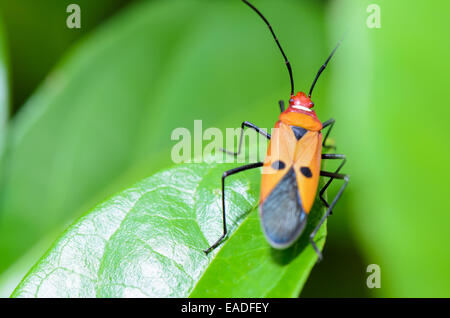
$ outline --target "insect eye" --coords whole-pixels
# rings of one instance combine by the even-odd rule
[[[285,168],[285,163],[282,161],[278,161],[280,160],[273,162],[271,166],[273,169],[277,170],[281,170]]]

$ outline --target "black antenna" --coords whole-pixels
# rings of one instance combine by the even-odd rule
[[[311,97],[312,93],[312,92],[317,81],[322,72],[324,71],[327,66],[328,63],[340,45],[342,41],[342,39],[341,39],[331,53],[324,64],[322,65],[317,74],[313,82],[309,92],[309,98]]]
[[[289,73],[291,85],[291,95],[294,95],[294,83],[293,79],[292,70],[290,63],[287,58],[275,34],[270,24],[266,18],[262,15],[262,13],[246,0],[242,0],[242,1],[255,11],[264,21],[267,25],[269,29],[272,34],[274,39],[280,50],[283,56]]]

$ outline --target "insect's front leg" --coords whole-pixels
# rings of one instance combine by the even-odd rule
[[[280,112],[283,113],[285,110],[284,101],[282,100],[279,101]]]
[[[240,172],[256,168],[261,167],[263,166],[263,162],[256,162],[258,163],[254,163],[235,168],[224,172],[222,176],[222,211],[223,229],[223,233],[219,239],[212,245],[206,250],[203,251],[207,254],[218,246],[225,237],[227,234],[226,220],[225,205],[225,180],[227,177]]]
[[[239,155],[240,154],[242,145],[244,130],[245,127],[251,128],[255,130],[260,134],[261,134],[267,138],[270,139],[271,137],[272,136],[260,128],[253,124],[247,121],[244,121],[241,125],[241,130],[240,139],[237,152],[231,151],[226,150],[222,148],[220,148],[220,150],[228,154],[235,156],[235,157]]]
[[[335,119],[332,118],[323,123],[322,129],[329,127],[325,136],[323,140],[322,145],[325,149],[332,149],[336,150],[336,148],[333,144],[332,146],[326,145],[326,142],[333,127],[335,123]]]

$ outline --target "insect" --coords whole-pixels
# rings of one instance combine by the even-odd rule
[[[279,249],[283,249],[292,245],[303,232],[318,189],[320,176],[329,178],[327,182],[320,190],[319,197],[328,210],[310,235],[310,241],[320,261],[323,256],[314,241],[315,235],[332,210],[349,182],[349,176],[339,172],[346,162],[346,155],[340,154],[322,153],[322,148],[329,147],[325,143],[334,124],[335,119],[329,119],[323,123],[317,118],[311,97],[315,84],[339,46],[339,42],[319,70],[312,84],[308,95],[302,92],[294,93],[294,83],[291,65],[286,56],[271,26],[262,13],[246,0],[241,0],[259,15],[268,27],[284,59],[290,77],[291,91],[288,108],[286,110],[282,99],[279,103],[281,113],[277,122],[272,136],[248,121],[244,121],[241,126],[240,140],[237,152],[224,151],[237,157],[241,150],[244,128],[250,128],[267,137],[270,141],[267,155],[264,161],[241,166],[224,172],[222,176],[222,201],[223,233],[219,239],[204,252],[208,253],[219,245],[227,234],[225,206],[225,181],[227,177],[246,170],[263,167],[261,183],[259,209],[262,228],[267,240],[272,247]],[[340,179],[344,182],[331,204],[323,197],[324,193],[334,179]],[[335,172],[321,171],[321,160],[342,160]],[[324,139],[321,131],[328,128]]]

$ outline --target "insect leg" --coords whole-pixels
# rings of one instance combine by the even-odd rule
[[[342,161],[338,168],[336,169],[334,173],[339,173],[339,172],[346,162],[346,156],[342,154],[322,154],[322,159],[341,159]],[[324,193],[334,179],[335,178],[330,178],[323,188],[320,191],[319,196],[322,201],[328,209],[329,205],[325,198],[323,196]],[[332,213],[332,211],[330,211],[330,216]]]
[[[220,150],[228,154],[235,156],[235,157],[239,155],[241,151],[242,141],[243,140],[244,128],[247,127],[251,128],[255,130],[264,136],[269,139],[271,138],[271,135],[266,132],[260,128],[251,123],[247,121],[244,121],[241,126],[241,131],[239,144],[237,152],[231,151],[226,150],[222,148]]]
[[[326,144],[326,140],[327,140],[330,133],[334,125],[335,121],[336,120],[332,118],[323,123],[323,125],[322,129],[329,127],[325,136],[322,143],[323,147],[328,149],[329,148],[336,149],[336,147],[334,146],[327,146]]]
[[[311,234],[310,237],[310,242],[318,256],[318,261],[321,261],[322,257],[322,255],[320,251],[314,241],[314,238],[316,234],[324,222],[330,214],[337,201],[338,201],[346,187],[349,181],[349,176],[345,174],[334,173],[332,172],[321,171],[320,174],[321,176],[328,177],[334,179],[339,179],[344,180],[344,184],[343,184],[335,197],[332,202],[329,206],[325,214],[322,218],[317,226]]]
[[[225,237],[227,234],[226,220],[225,205],[225,180],[227,177],[237,173],[255,168],[261,167],[263,166],[263,162],[256,162],[258,163],[254,163],[235,168],[224,172],[222,176],[222,206],[223,228],[223,233],[221,237],[212,245],[206,250],[203,251],[207,254],[218,246]]]
[[[285,111],[284,101],[282,100],[280,100],[279,103],[281,113]]]

